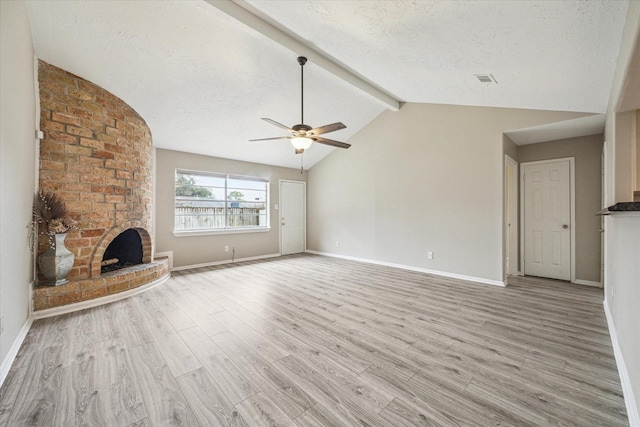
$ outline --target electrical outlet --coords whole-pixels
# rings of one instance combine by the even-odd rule
[[[427,254],[427,258],[431,260],[433,259],[434,255],[432,251],[429,251]]]
[[[227,245],[224,246],[224,251],[227,252],[229,252],[229,246]]]
[[[339,245],[339,241],[336,241],[335,246],[338,247],[339,247],[340,243]]]

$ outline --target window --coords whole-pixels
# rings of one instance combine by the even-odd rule
[[[211,231],[265,229],[269,229],[268,204],[268,197],[269,181],[262,178],[180,170],[176,170],[175,177],[175,231]]]

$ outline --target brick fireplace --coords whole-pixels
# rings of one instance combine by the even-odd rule
[[[64,200],[69,211],[79,224],[80,230],[69,232],[65,244],[75,255],[74,265],[68,276],[69,283],[56,287],[38,285],[34,291],[34,311],[88,300],[129,290],[154,281],[168,274],[167,260],[153,260],[152,229],[152,145],[151,132],[142,117],[125,102],[97,85],[40,60],[38,74],[41,114],[40,127],[44,134],[40,144],[40,189],[54,192]],[[106,248],[116,237],[127,230],[138,232],[142,249],[142,264],[106,273],[101,273],[101,265]],[[46,243],[38,242],[42,251]],[[41,275],[38,282],[44,283]]]

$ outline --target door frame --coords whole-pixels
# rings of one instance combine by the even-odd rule
[[[523,275],[519,267],[518,263],[520,259],[518,252],[520,235],[519,230],[519,216],[518,212],[519,206],[519,163],[508,155],[505,155],[504,170],[504,234],[505,238],[504,269],[504,274],[505,278],[509,275],[519,276]],[[511,230],[514,230],[516,240],[516,244],[512,247],[510,243],[510,231],[509,222],[510,224],[509,212],[514,209],[516,213],[512,225]],[[510,197],[508,188],[513,188],[515,193],[515,197]],[[509,167],[513,168],[514,172],[511,176],[508,172]],[[515,259],[515,267],[512,272],[510,264],[513,264]]]
[[[569,161],[570,172],[569,170],[570,203],[570,282],[574,284],[576,280],[575,265],[576,256],[575,251],[576,224],[575,217],[575,157],[565,157],[536,161],[524,162],[520,163],[520,226],[520,269],[523,275],[525,272],[525,205],[524,169],[526,165],[542,164],[547,163],[552,163],[562,161]]]
[[[283,183],[290,183],[303,184],[303,219],[304,223],[303,232],[303,240],[304,250],[306,253],[307,245],[307,184],[305,181],[301,181],[285,179],[279,179],[279,203],[278,214],[279,238],[279,252],[282,256],[282,221],[281,210],[283,205],[282,202],[282,189]]]
[[[602,209],[606,208],[607,198],[607,189],[606,185],[607,175],[607,168],[606,164],[607,158],[607,143],[606,139],[603,143],[601,158],[601,207]],[[605,261],[606,257],[605,254],[606,250],[605,239],[605,215],[600,215],[600,237],[601,249],[600,282],[600,286],[604,288],[605,276]]]

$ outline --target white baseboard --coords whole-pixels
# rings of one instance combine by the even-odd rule
[[[391,267],[418,272],[452,278],[479,283],[504,287],[505,283],[502,281],[493,280],[471,276],[463,275],[459,274],[427,269],[418,267],[375,260],[364,258],[355,257],[311,250],[306,250],[307,253],[338,258],[355,261]]]
[[[586,280],[576,279],[573,283],[581,285],[584,285],[589,286],[602,288],[603,286],[601,282],[590,281]]]
[[[611,339],[618,371],[621,383],[629,423],[630,427],[640,427],[640,416],[639,409],[636,405],[636,402],[632,387],[630,378],[623,358],[617,337],[617,334],[612,315],[610,311],[606,299],[603,303],[609,331]]]
[[[171,271],[173,268],[173,251],[167,251],[163,252],[159,252],[155,253],[154,258],[161,258],[165,257],[168,258],[169,264],[169,270]]]
[[[274,254],[270,254],[251,257],[239,258],[232,260],[231,259],[227,260],[209,262],[205,263],[182,266],[171,268],[171,271],[179,271],[183,270],[199,268],[204,267],[214,266],[226,264],[235,263],[265,259],[279,257],[282,255],[279,252]]]
[[[106,304],[116,301],[138,294],[165,282],[170,278],[170,274],[168,273],[155,281],[154,281],[136,288],[110,295],[76,303],[58,307],[36,311],[32,314],[33,319],[40,319],[73,312]]]
[[[5,380],[21,346],[26,336],[29,331],[34,319],[31,317],[29,317],[21,329],[4,359],[0,368],[0,387],[2,386]]]

